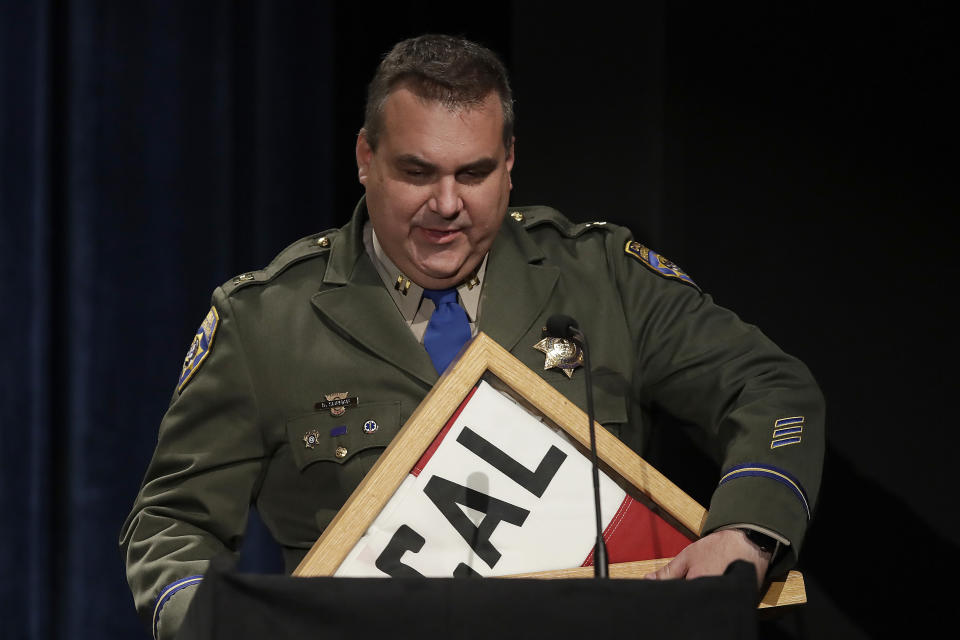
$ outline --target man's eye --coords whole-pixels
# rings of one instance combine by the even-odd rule
[[[418,184],[428,182],[434,178],[434,173],[431,169],[420,167],[413,166],[409,167],[401,168],[401,176],[406,180]]]
[[[472,170],[459,173],[461,182],[472,183],[482,182],[489,174],[489,172],[480,170]]]

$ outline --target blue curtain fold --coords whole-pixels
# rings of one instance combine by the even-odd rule
[[[49,389],[51,376],[51,297],[47,286],[51,272],[50,194],[51,168],[46,150],[50,145],[49,14],[46,2],[5,5],[0,25],[0,215],[0,263],[2,267],[0,319],[0,408],[0,512],[4,524],[0,528],[0,570],[5,577],[0,583],[0,635],[4,637],[49,637],[51,623],[38,603],[49,603],[49,585],[56,560],[50,554],[54,500],[51,495],[52,482],[48,472],[51,407],[34,389]]]
[[[216,2],[119,3],[89,0],[34,2],[25,0],[0,3],[0,301],[0,384],[2,403],[0,442],[0,572],[0,638],[148,638],[134,611],[117,545],[119,529],[140,484],[185,351],[208,306],[212,289],[238,272],[261,267],[293,239],[337,224],[351,212],[334,212],[330,177],[333,81],[331,8],[326,3]],[[280,565],[261,528],[253,527],[244,554],[247,568],[268,571]]]

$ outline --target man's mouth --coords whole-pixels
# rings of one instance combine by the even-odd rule
[[[420,227],[417,229],[427,241],[438,244],[443,244],[451,242],[461,233],[461,229],[453,229],[449,230],[439,229],[432,229]]]

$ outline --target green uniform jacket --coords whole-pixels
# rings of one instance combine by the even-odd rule
[[[266,269],[237,277],[216,290],[205,334],[208,344],[199,365],[175,395],[160,427],[157,446],[135,505],[122,530],[120,541],[136,606],[157,636],[170,637],[176,631],[197,583],[214,555],[239,548],[251,502],[283,548],[288,571],[295,567],[438,378],[428,356],[404,322],[363,248],[362,228],[368,214],[362,201],[350,222],[341,229],[305,238],[289,246]],[[655,405],[683,420],[698,424],[718,439],[724,455],[723,478],[712,498],[704,533],[729,524],[753,523],[778,533],[792,543],[777,571],[795,562],[819,486],[824,442],[824,406],[818,387],[804,365],[781,351],[757,329],[715,304],[667,262],[661,266],[620,227],[603,223],[573,224],[551,208],[512,208],[491,250],[479,310],[479,327],[576,404],[586,407],[582,375],[569,379],[557,369],[543,371],[544,354],[534,349],[547,318],[560,312],[576,318],[590,339],[597,420],[642,455],[649,432],[648,410]],[[339,418],[317,404],[338,391],[360,398]],[[320,444],[308,449],[303,436],[316,428]],[[346,424],[346,435],[331,437],[329,429]],[[367,435],[361,426],[372,419],[379,428]]]

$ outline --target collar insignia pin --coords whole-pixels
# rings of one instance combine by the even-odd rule
[[[545,354],[544,370],[552,368],[558,368],[569,378],[573,377],[574,369],[583,366],[583,354],[581,348],[573,341],[561,338],[546,337],[531,347]]]
[[[394,284],[394,289],[401,293],[402,295],[407,296],[411,286],[411,281],[407,278],[401,274],[397,276],[397,278]]]
[[[466,283],[468,290],[472,290],[472,289],[480,284],[479,278],[475,272],[470,275]]]

